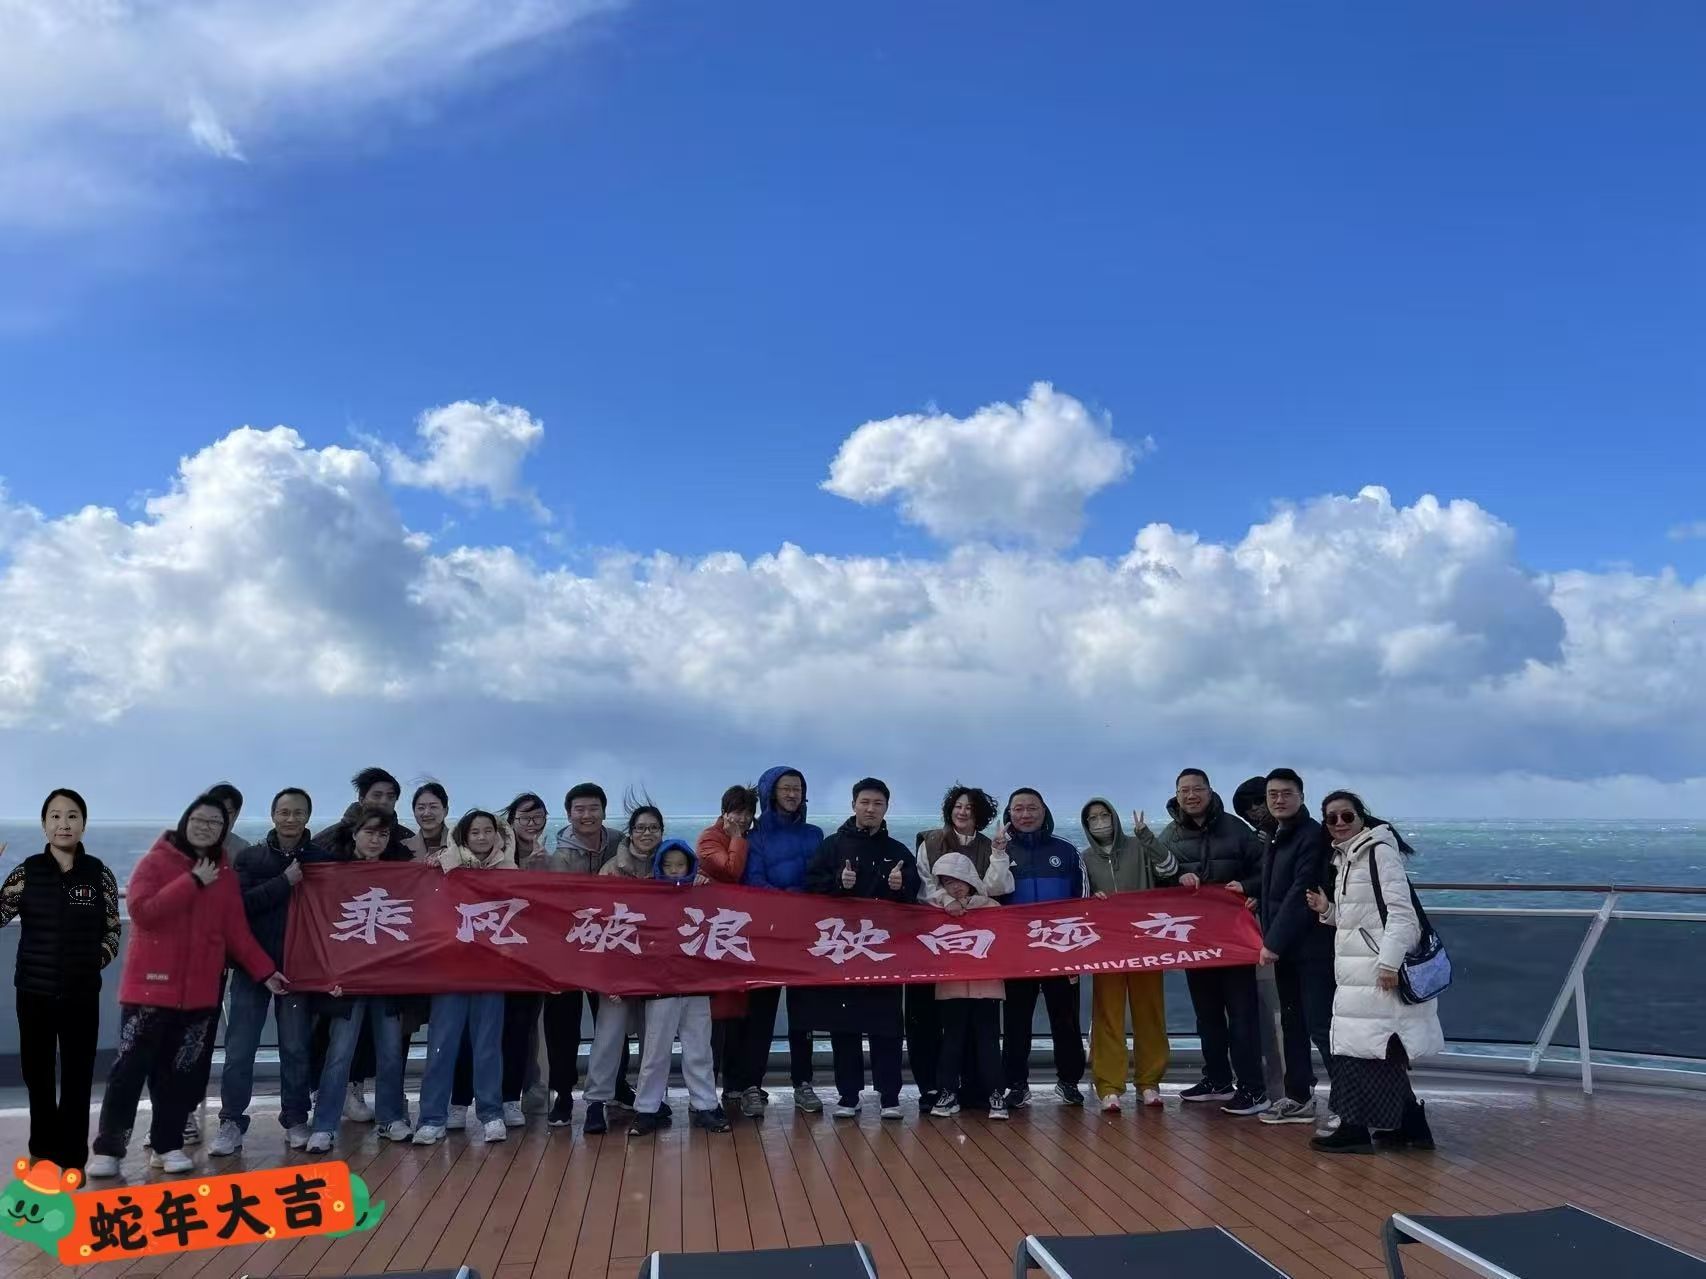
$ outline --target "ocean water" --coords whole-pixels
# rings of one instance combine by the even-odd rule
[[[1706,912],[1706,822],[1498,820],[1400,823],[1406,838],[1417,850],[1411,872],[1420,881],[1489,884],[1633,884],[1699,887],[1699,895],[1630,895],[1620,903],[1624,908],[1672,912]],[[108,863],[123,886],[136,862],[172,819],[99,821],[90,824],[84,845]],[[1456,892],[1429,895],[1429,901],[1444,904],[1532,907],[1586,907],[1598,905],[1599,898],[1582,894],[1542,892]],[[0,869],[42,846],[40,825],[29,821],[0,821],[0,841],[8,844]],[[890,815],[890,831],[909,846],[918,832],[940,824],[932,815]],[[711,815],[683,815],[670,819],[669,834],[690,840],[713,819]],[[265,821],[240,820],[237,833],[251,840],[263,837],[269,827]],[[1080,845],[1085,841],[1076,821],[1060,825],[1057,834]],[[820,826],[840,819],[816,814]],[[554,823],[546,837],[554,840],[557,828]]]

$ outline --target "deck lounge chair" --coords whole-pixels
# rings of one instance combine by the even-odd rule
[[[1401,1245],[1423,1245],[1485,1279],[1598,1279],[1619,1274],[1648,1279],[1706,1279],[1706,1260],[1577,1207],[1567,1206],[1535,1211],[1475,1217],[1457,1217],[1393,1215],[1384,1230],[1389,1276],[1402,1279]]]
[[[1209,1228],[1144,1234],[1060,1237],[1027,1236],[1017,1247],[1014,1258],[1014,1279],[1024,1279],[1029,1270],[1040,1269],[1051,1279],[1100,1279],[1126,1275],[1158,1276],[1189,1273],[1211,1275],[1218,1279],[1289,1279],[1284,1273],[1221,1228]]]
[[[876,1279],[877,1271],[866,1246],[857,1241],[845,1244],[739,1252],[686,1254],[654,1252],[641,1264],[638,1279]]]

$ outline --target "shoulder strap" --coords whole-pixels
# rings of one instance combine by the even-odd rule
[[[1386,925],[1388,913],[1380,878],[1376,853],[1376,846],[1371,843],[1367,857],[1369,874],[1377,908],[1383,929]]]

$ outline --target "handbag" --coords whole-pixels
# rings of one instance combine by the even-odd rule
[[[1420,938],[1400,964],[1398,975],[1398,997],[1406,1004],[1422,1004],[1435,999],[1452,984],[1452,967],[1450,957],[1443,940],[1435,930],[1414,888],[1410,885],[1409,894],[1420,928]],[[1387,908],[1380,880],[1375,849],[1370,849],[1369,872],[1379,916],[1384,930],[1387,923]]]

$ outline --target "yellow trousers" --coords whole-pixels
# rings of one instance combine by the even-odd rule
[[[1166,1026],[1163,975],[1159,972],[1140,973],[1093,974],[1093,1013],[1090,1040],[1090,1067],[1098,1097],[1123,1094],[1127,1084],[1126,1013],[1129,1004],[1132,1029],[1134,1068],[1138,1090],[1158,1087],[1169,1064],[1169,1044]]]

